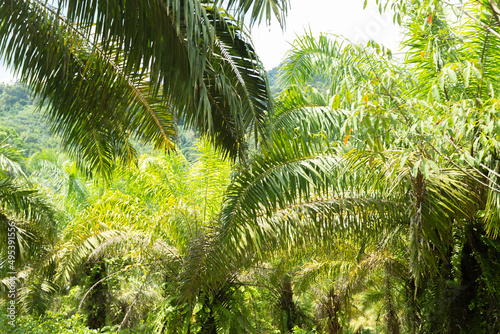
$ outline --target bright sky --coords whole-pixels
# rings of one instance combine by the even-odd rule
[[[370,0],[367,8],[363,10],[364,0],[291,0],[291,7],[286,22],[286,30],[282,31],[276,22],[269,27],[263,25],[252,29],[252,35],[257,54],[261,57],[265,67],[269,70],[278,65],[283,58],[296,36],[310,30],[315,36],[322,32],[342,35],[354,42],[365,42],[371,39],[390,48],[393,52],[397,52],[398,44],[400,39],[399,28],[392,24],[392,15],[388,14],[380,15],[374,0]],[[14,81],[13,76],[0,61],[0,81],[5,83]]]
[[[398,51],[398,46],[401,39],[399,27],[392,24],[392,13],[380,15],[374,0],[369,0],[367,8],[363,10],[364,0],[291,0],[291,7],[286,20],[286,29],[283,33],[278,24],[267,27],[263,25],[252,29],[252,36],[257,53],[263,62],[265,67],[269,70],[278,65],[282,59],[297,35],[301,35],[306,31],[310,31],[316,36],[323,32],[343,36],[354,42],[365,42],[373,40],[391,49],[393,53]]]

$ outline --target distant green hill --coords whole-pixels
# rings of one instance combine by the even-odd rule
[[[0,84],[0,143],[5,141],[22,151],[27,158],[37,152],[47,149],[53,149],[60,150],[61,148],[59,139],[50,133],[50,126],[43,116],[43,109],[37,112],[37,105],[30,93],[30,90],[19,84],[10,85]],[[179,147],[190,161],[195,160],[197,153],[194,148],[196,146],[197,136],[195,132],[182,126],[179,128],[178,141]],[[276,67],[268,71],[272,95],[275,96],[282,91],[277,84],[277,78],[278,68]],[[141,151],[150,151],[149,146],[144,146],[137,143],[137,148]]]
[[[6,141],[18,149],[24,150],[24,155],[27,157],[43,149],[52,149],[60,147],[59,140],[50,133],[50,127],[44,119],[42,112],[35,112],[36,105],[28,89],[19,84],[11,85],[6,85],[0,84],[0,142]]]
[[[271,92],[273,96],[274,97],[282,91],[282,89],[278,86],[277,81],[278,71],[278,67],[275,67],[268,71],[268,72],[270,88],[271,88]]]
[[[269,81],[270,86],[272,95],[275,99],[283,90],[282,86],[279,85],[278,78],[279,66],[275,67],[268,71]],[[312,80],[311,86],[322,93],[326,93],[329,87],[325,78],[317,77]]]
[[[51,134],[49,125],[43,116],[43,109],[37,112],[37,104],[33,99],[28,89],[19,84],[11,85],[0,84],[0,143],[5,141],[22,151],[27,158],[37,152],[48,149],[52,149],[61,150],[60,142],[58,138]],[[180,126],[178,136],[178,144],[180,149],[186,156],[189,161],[194,161],[198,153],[195,149],[197,137],[194,131]],[[133,143],[140,152],[151,152],[151,145],[143,145],[138,142]]]

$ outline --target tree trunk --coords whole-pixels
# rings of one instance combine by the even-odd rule
[[[335,292],[335,287],[329,290],[325,300],[322,302],[321,309],[321,316],[324,320],[326,317],[327,324],[326,329],[329,334],[342,334],[342,326],[340,322],[339,315],[341,309],[341,305],[339,296]]]
[[[296,324],[296,307],[293,300],[293,290],[292,286],[291,279],[287,274],[283,279],[280,294],[280,302],[279,300],[280,309],[282,312],[283,317],[281,321],[282,332],[287,333],[291,333]]]
[[[87,326],[91,329],[100,329],[106,325],[107,304],[107,287],[106,282],[97,283],[105,278],[106,272],[104,263],[92,263],[90,264],[86,264],[86,273],[89,278],[89,288],[97,284],[89,293],[87,299],[87,313],[88,311]]]

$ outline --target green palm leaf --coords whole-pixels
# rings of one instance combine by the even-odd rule
[[[61,135],[64,145],[80,161],[85,161],[91,169],[109,178],[111,168],[116,159],[125,162],[134,162],[137,154],[130,142],[131,136],[153,144],[157,148],[171,148],[175,137],[174,122],[179,120],[210,136],[216,145],[233,157],[245,152],[244,135],[252,126],[257,134],[261,131],[265,111],[270,109],[266,77],[251,45],[234,20],[222,11],[195,1],[164,1],[150,0],[146,6],[140,1],[115,2],[104,5],[97,1],[60,1],[59,10],[37,1],[9,0],[1,4],[0,46],[7,62],[44,102],[50,102],[47,114],[55,132]],[[60,16],[61,8],[67,9],[67,16]]]

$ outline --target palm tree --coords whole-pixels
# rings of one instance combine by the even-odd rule
[[[86,182],[85,177],[75,162],[70,159],[62,153],[51,150],[35,153],[29,160],[29,164],[32,170],[31,178],[35,180],[39,185],[43,185],[50,193],[54,194],[59,203],[59,207],[65,210],[70,220],[70,216],[83,209],[92,202],[90,184]]]
[[[20,152],[7,144],[1,144],[0,150],[0,234],[3,241],[0,250],[3,259],[0,265],[2,289],[4,299],[7,300],[7,292],[13,283],[10,278],[14,275],[17,282],[25,280],[31,268],[35,267],[54,245],[57,239],[57,212],[53,204],[29,182],[25,168],[26,164]],[[24,291],[17,286],[16,297],[23,296]],[[44,298],[43,293],[38,298]]]
[[[34,0],[8,0],[0,3],[0,54],[40,99],[41,104],[50,102],[46,114],[52,125],[52,130],[61,136],[64,146],[80,161],[85,161],[91,170],[109,178],[112,163],[117,160],[127,163],[135,161],[137,153],[130,139],[139,139],[162,149],[171,149],[175,141],[176,123],[181,122],[209,136],[216,146],[232,157],[243,156],[246,149],[245,137],[250,128],[258,137],[262,132],[265,112],[272,109],[268,94],[267,78],[248,38],[240,23],[244,16],[248,16],[251,23],[259,22],[264,18],[269,23],[274,14],[282,25],[289,2],[282,0],[255,1],[243,0],[230,1],[225,4],[238,19],[219,7],[220,1],[177,0],[173,1],[154,0],[105,2],[60,0],[55,8],[46,2]]]
[[[137,169],[124,168],[116,171],[119,180],[97,200],[75,215],[75,219],[65,227],[61,241],[37,269],[37,280],[57,288],[52,293],[66,291],[74,284],[85,285],[85,290],[81,297],[79,310],[85,309],[88,315],[87,324],[90,328],[101,328],[107,324],[116,324],[123,328],[132,326],[149,315],[142,310],[157,308],[156,316],[149,320],[156,331],[179,332],[191,318],[196,319],[190,326],[205,333],[212,333],[216,328],[233,333],[251,331],[252,326],[247,309],[241,302],[243,295],[235,275],[226,275],[217,289],[199,294],[192,304],[179,295],[179,283],[194,251],[203,254],[210,232],[211,224],[222,203],[222,197],[231,169],[230,163],[222,159],[222,154],[206,142],[198,145],[199,156],[197,161],[190,166],[180,152],[153,156],[141,156]],[[76,279],[79,272],[88,278],[84,281]],[[194,305],[204,305],[201,309]],[[111,289],[119,292],[111,293]]]
[[[498,51],[494,42],[499,36],[493,23],[498,15],[491,3],[454,8],[469,23],[458,26],[448,23],[443,7],[454,5],[431,2],[408,3],[401,0],[398,14],[408,13],[407,28],[410,32],[406,44],[411,50],[407,56],[407,64],[404,68],[379,66],[379,61],[357,56],[354,63],[361,64],[364,71],[353,71],[354,75],[348,78],[352,89],[347,96],[356,97],[351,104],[351,120],[345,123],[344,145],[353,140],[362,140],[358,153],[345,156],[346,162],[357,160],[347,172],[359,175],[359,167],[377,168],[377,160],[384,167],[371,176],[380,181],[389,176],[397,179],[400,187],[405,183],[411,186],[401,193],[411,196],[400,198],[411,206],[401,207],[408,214],[410,230],[406,240],[410,249],[408,264],[412,276],[407,285],[412,304],[418,308],[421,317],[415,326],[428,331],[450,331],[465,319],[480,319],[479,313],[466,311],[463,307],[476,298],[484,300],[481,294],[474,296],[475,279],[480,276],[488,283],[487,293],[489,300],[484,309],[490,314],[495,313],[498,295],[493,287],[496,281],[487,274],[498,264],[484,262],[484,254],[496,253],[496,213],[498,209],[497,160],[495,144],[497,134],[487,125],[496,120],[495,96],[496,83],[490,75],[496,75]],[[292,51],[292,55],[301,54],[300,60],[306,64],[325,64],[324,58],[342,58],[342,52],[332,53],[318,42]],[[315,72],[298,64],[294,69],[298,68],[298,74],[290,73],[288,77],[310,79]],[[333,93],[345,87],[342,80],[330,89]],[[490,331],[498,325],[496,319],[486,331]],[[437,304],[444,313],[435,313]],[[391,160],[400,166],[393,170]],[[455,36],[466,36],[466,42]],[[343,106],[334,100],[333,106]],[[426,283],[421,281],[422,276],[428,279]],[[418,22],[426,22],[423,28]]]
[[[366,250],[377,251],[378,235],[393,236],[399,246],[388,248],[387,259],[377,261],[386,278],[378,281],[385,294],[386,329],[395,333],[402,329],[400,316],[410,320],[407,331],[450,331],[465,319],[480,319],[479,313],[466,311],[476,297],[485,302],[484,295],[474,295],[474,277],[483,277],[489,300],[484,308],[490,315],[495,313],[498,297],[493,287],[496,281],[488,272],[498,264],[484,262],[486,254],[496,254],[496,242],[483,231],[489,226],[490,236],[495,236],[496,189],[496,161],[493,144],[497,139],[488,122],[496,117],[492,101],[478,107],[467,95],[484,91],[484,85],[477,68],[470,61],[460,64],[441,64],[431,72],[414,73],[413,62],[405,66],[387,60],[386,53],[377,55],[377,46],[372,43],[368,50],[358,46],[341,46],[322,35],[318,41],[307,35],[296,45],[287,61],[291,64],[282,70],[283,81],[295,84],[278,101],[270,122],[268,142],[254,158],[249,168],[239,171],[229,186],[220,219],[221,227],[209,254],[193,265],[185,282],[187,292],[195,285],[204,291],[215,279],[199,268],[232,268],[224,265],[224,253],[230,253],[239,259],[238,264],[244,268],[265,260],[274,250],[310,249],[312,245],[329,250],[339,238],[348,238],[358,245],[361,258],[371,255]],[[339,74],[347,61],[350,69],[326,84],[329,89],[321,100],[307,85],[318,78],[317,68]],[[396,280],[402,285],[406,311],[398,315],[395,311],[396,290],[391,287]],[[425,17],[427,23],[443,25],[435,32],[450,35],[444,28],[444,13]],[[409,56],[420,59],[423,45],[415,42]],[[431,76],[437,86],[429,84],[427,95],[417,88],[429,83]],[[485,27],[475,25],[475,36]],[[435,313],[440,302],[444,313]],[[464,77],[459,81],[455,72],[463,73]],[[407,274],[402,274],[401,265],[406,266]],[[445,294],[436,294],[439,290],[450,291]],[[475,272],[471,272],[468,263],[472,264]],[[456,319],[455,314],[461,314],[461,321]],[[482,250],[473,255],[471,249]],[[473,146],[470,138],[477,138]]]

